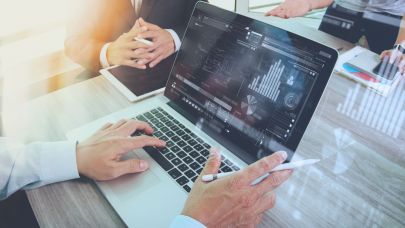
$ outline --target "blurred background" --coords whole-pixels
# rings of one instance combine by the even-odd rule
[[[73,4],[83,2],[79,0],[0,0],[0,94],[1,98],[0,113],[5,109],[12,109],[14,106],[78,82],[75,77],[83,71],[83,68],[66,57],[64,53],[64,49],[65,27],[67,19],[75,13],[70,10]],[[209,2],[224,8],[234,10],[234,0],[213,0]]]

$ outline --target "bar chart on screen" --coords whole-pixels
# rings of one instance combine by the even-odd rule
[[[352,119],[368,126],[378,131],[395,138],[398,138],[405,120],[405,92],[404,88],[405,84],[405,80],[402,79],[395,91],[393,91],[388,97],[381,96],[369,89],[362,88],[360,84],[358,84],[353,88],[348,90],[345,99],[343,103],[339,103],[336,110],[340,113],[343,114]],[[360,98],[361,90],[365,90],[362,97]]]
[[[280,92],[279,88],[281,83],[280,80],[285,68],[284,64],[283,66],[281,59],[275,63],[271,65],[266,75],[260,76],[255,77],[251,83],[249,84],[248,88],[253,90],[258,93],[272,100],[272,101],[276,101],[278,97]]]

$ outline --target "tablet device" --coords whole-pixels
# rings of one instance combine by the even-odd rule
[[[100,73],[126,97],[129,101],[134,102],[145,98],[162,92],[166,84],[171,70],[173,66],[175,55],[171,55],[171,56],[161,61],[159,64],[152,68],[148,67],[147,69],[139,69],[127,66],[115,66],[101,70]]]
[[[375,53],[368,50],[365,50],[354,57],[347,62],[349,65],[365,73],[366,73],[380,81],[380,80],[384,79],[382,77],[372,71],[377,67],[377,66],[380,62],[380,58],[378,54]]]

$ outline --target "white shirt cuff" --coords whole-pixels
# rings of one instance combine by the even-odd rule
[[[181,43],[181,41],[178,35],[174,30],[170,29],[166,29],[166,31],[168,31],[171,35],[175,44],[175,52],[176,52],[180,49]]]
[[[170,225],[170,228],[206,228],[206,226],[194,219],[190,217],[183,215],[177,215]]]
[[[107,53],[108,47],[109,47],[111,43],[105,43],[100,52],[100,57],[99,55],[101,66],[104,68],[110,67],[110,65],[107,58]]]
[[[36,144],[40,147],[38,150],[41,154],[40,167],[39,173],[41,181],[45,183],[51,183],[69,180],[74,179],[80,177],[78,172],[76,158],[76,142],[68,141],[64,141],[60,142],[56,142]]]

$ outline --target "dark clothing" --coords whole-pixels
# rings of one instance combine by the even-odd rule
[[[130,0],[86,0],[85,3],[80,5],[80,8],[74,11],[76,14],[70,23],[67,30],[67,37],[65,41],[65,50],[67,55],[76,62],[92,72],[97,72],[101,67],[99,55],[102,47],[106,43],[115,41],[120,35],[130,30],[133,26],[137,18],[142,17],[146,21],[157,25],[165,29],[173,29],[181,40],[195,4],[198,0],[143,0],[139,17],[135,12]]]
[[[352,43],[357,43],[363,35],[366,37],[370,50],[378,54],[385,50],[392,49],[398,35],[402,17],[386,13],[366,12],[359,12],[344,8],[335,3],[329,6],[322,20],[319,30],[320,30],[335,36]]]

